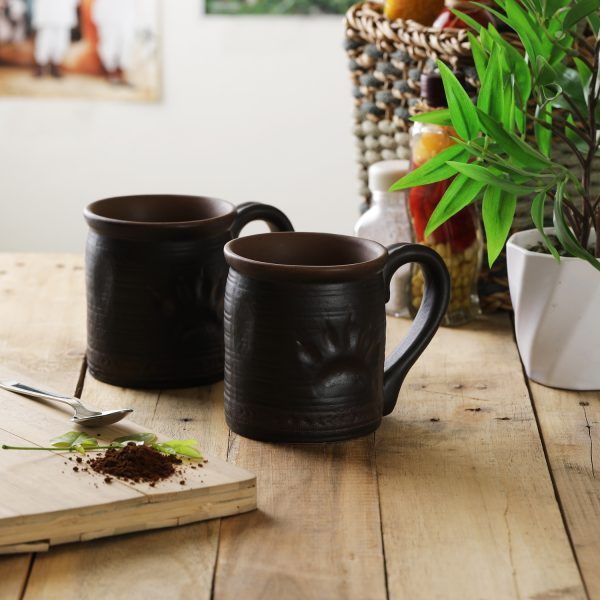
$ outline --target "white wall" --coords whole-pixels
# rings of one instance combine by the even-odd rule
[[[163,8],[163,100],[157,104],[15,99],[0,98],[0,251],[82,251],[86,231],[81,212],[86,203],[105,196],[149,192],[212,195],[236,202],[261,201],[277,205],[287,213],[298,230],[317,230],[349,233],[356,218],[358,201],[354,144],[350,133],[352,100],[342,44],[343,28],[341,17],[306,18],[288,17],[205,17],[200,14],[200,0],[165,0]]]

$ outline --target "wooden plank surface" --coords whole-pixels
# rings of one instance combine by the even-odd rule
[[[552,486],[507,317],[498,317],[467,328],[442,330],[407,379],[398,408],[376,435],[343,444],[315,446],[280,446],[261,444],[229,435],[222,414],[222,386],[173,392],[138,392],[113,388],[86,377],[84,397],[102,407],[133,405],[138,423],[171,437],[197,437],[205,450],[254,471],[258,475],[259,512],[217,521],[63,547],[35,557],[23,597],[32,599],[187,597],[192,598],[398,598],[524,598],[541,599],[584,598],[585,593]],[[68,391],[77,379],[84,341],[83,275],[80,259],[69,257],[20,257],[0,255],[0,362],[41,375],[51,387]],[[582,429],[582,406],[568,393],[550,400],[533,386],[537,411],[566,518],[591,598],[599,598],[594,568],[598,561],[598,493],[587,457],[594,457],[598,396],[585,396],[591,430]],[[0,557],[0,600],[20,599],[28,574],[29,558]],[[395,343],[408,327],[407,321],[389,320],[389,346]]]
[[[590,598],[600,599],[600,392],[572,392],[548,388],[530,381],[531,392],[544,440],[547,454],[579,564]]]
[[[418,599],[513,598],[585,598],[585,593],[555,498],[507,315],[499,315],[459,329],[441,329],[408,377],[402,389],[398,406],[376,434],[377,454],[385,552],[390,597]],[[389,344],[399,341],[408,324],[395,319],[389,326]]]
[[[383,552],[381,538],[373,435],[358,440],[336,444],[280,445],[260,443],[233,435],[229,458],[258,474],[259,511],[223,520],[215,583],[215,598],[274,599],[380,599],[386,597]]]
[[[216,520],[163,531],[126,536],[84,544],[76,544],[55,549],[46,554],[37,556],[31,572],[25,598],[33,600],[40,598],[59,599],[108,597],[146,600],[152,597],[209,599],[218,544],[219,521]],[[224,420],[222,384],[199,389],[160,392],[125,390],[100,383],[87,375],[82,398],[103,408],[116,408],[124,403],[134,408],[135,419],[149,430],[162,433],[171,437],[197,437],[203,451],[224,459],[227,453],[228,433]]]
[[[0,377],[8,371],[28,372],[33,379],[50,387],[70,393],[75,393],[78,383],[85,350],[85,320],[83,270],[82,256],[55,255],[0,254]],[[0,557],[0,600],[12,600],[20,597],[25,584],[31,560],[29,555],[12,557]]]

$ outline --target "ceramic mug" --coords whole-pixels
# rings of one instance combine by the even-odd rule
[[[204,197],[168,195],[149,195],[110,198],[91,203],[83,213],[90,227],[86,251],[88,330],[87,358],[89,371],[97,379],[116,385],[139,388],[160,388],[185,387],[215,382],[223,378],[223,295],[228,268],[223,257],[223,248],[249,221],[264,220],[274,229],[294,231],[290,221],[281,211],[271,206],[249,202],[237,207],[226,201]]]
[[[225,294],[225,413],[228,426],[235,432],[247,437],[265,441],[292,442],[334,441],[368,434],[378,427],[382,418],[393,410],[402,383],[408,371],[433,337],[448,306],[450,287],[449,273],[441,257],[431,249],[419,244],[396,244],[387,249],[376,242],[353,237],[315,233],[272,233],[235,239],[225,246],[225,256],[230,267]],[[425,293],[421,306],[404,342],[385,360],[385,304],[389,297],[390,280],[397,269],[411,262],[419,263],[425,275]]]

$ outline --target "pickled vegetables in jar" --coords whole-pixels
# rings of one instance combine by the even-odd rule
[[[409,189],[408,204],[416,241],[432,248],[439,253],[447,265],[451,278],[451,294],[449,307],[444,320],[444,324],[450,326],[463,324],[470,321],[480,313],[477,283],[482,254],[482,238],[481,227],[477,208],[471,204],[460,211],[439,227],[425,239],[425,229],[430,217],[452,181],[451,179]],[[413,126],[411,135],[412,161],[412,169],[417,168],[447,148],[455,143],[456,132],[452,128],[416,122]],[[423,296],[424,281],[422,271],[416,265],[412,270],[411,287],[411,314],[416,314]],[[436,74],[426,75],[427,81],[422,82],[422,88],[429,97],[424,97],[429,106],[444,106],[445,96],[440,100],[440,90],[443,95],[443,86],[440,81],[430,81]]]

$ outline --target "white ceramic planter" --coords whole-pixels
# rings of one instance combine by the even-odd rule
[[[515,324],[517,343],[526,372],[532,380],[548,386],[577,390],[600,390],[600,272],[584,261],[574,258],[562,258],[559,264],[551,255],[526,250],[541,239],[536,229],[513,234],[507,243],[507,259],[510,293],[515,315]]]

